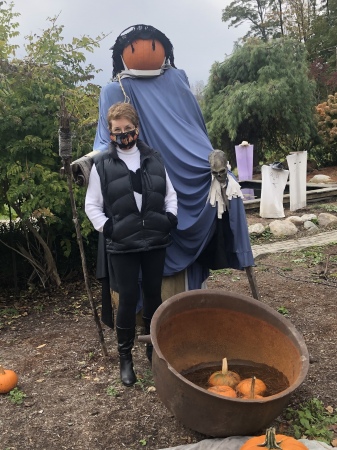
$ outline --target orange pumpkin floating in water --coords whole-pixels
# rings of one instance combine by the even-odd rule
[[[137,39],[127,46],[123,51],[122,56],[125,63],[128,69],[143,70],[156,70],[160,69],[164,62],[165,58],[165,51],[164,47],[161,42],[155,39]]]
[[[251,395],[252,389],[252,384],[254,384],[253,388],[254,390],[254,395],[263,395],[267,389],[266,385],[265,384],[262,380],[255,378],[257,377],[251,377],[253,378],[248,378],[243,380],[236,386],[236,390],[238,394],[244,397],[248,397]]]
[[[240,397],[241,399],[248,400],[260,399],[264,399],[266,397],[262,397],[264,396],[258,394],[254,394],[254,396],[248,395],[250,396],[244,396]]]
[[[236,398],[237,396],[235,390],[229,386],[221,385],[223,386],[212,386],[207,389],[207,391],[220,395],[227,397]]]
[[[257,399],[261,399],[265,398],[261,395],[256,393],[255,390],[256,377],[254,375],[251,380],[251,386],[250,393],[248,394],[242,395],[241,399],[251,399],[249,400]]]
[[[222,361],[222,369],[223,370],[214,372],[209,378],[208,380],[208,384],[212,386],[220,386],[225,385],[230,387],[233,388],[240,382],[240,377],[236,372],[230,371],[228,369],[228,365],[227,360],[225,357]]]

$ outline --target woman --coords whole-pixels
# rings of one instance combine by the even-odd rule
[[[164,267],[166,248],[170,243],[170,232],[177,224],[177,196],[162,161],[160,154],[138,139],[139,131],[139,120],[136,110],[129,103],[117,103],[108,110],[108,123],[111,142],[108,150],[94,157],[94,164],[91,171],[85,203],[85,211],[96,230],[104,233],[108,257],[118,286],[119,300],[116,324],[121,379],[124,385],[131,386],[137,381],[134,371],[131,351],[134,345],[136,308],[139,297],[139,278],[141,274],[143,299],[143,318],[147,334],[150,330],[150,322],[155,311],[161,303],[161,286]],[[151,362],[152,356],[152,345],[147,345],[147,356]]]

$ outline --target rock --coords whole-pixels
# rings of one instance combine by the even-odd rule
[[[290,236],[296,234],[298,231],[297,227],[291,221],[287,220],[282,221],[280,220],[277,220],[270,222],[269,227],[272,234],[279,237],[280,236]]]
[[[318,183],[316,184],[323,183],[329,183],[331,180],[330,176],[324,175],[316,175],[308,181],[310,182],[308,183]]]
[[[304,222],[304,225],[303,223],[305,229],[309,232],[313,232],[318,230],[318,228],[314,223],[309,220],[308,220]]]
[[[317,216],[314,214],[305,214],[301,216],[290,216],[285,219],[293,223],[298,226],[303,224],[306,221],[312,221],[313,219],[317,219]]]
[[[291,222],[295,225],[302,225],[303,223],[303,221],[301,217],[297,216],[290,216],[285,219],[286,220],[287,220]]]
[[[264,226],[260,223],[256,223],[251,225],[248,227],[249,234],[253,234],[260,235],[265,231],[265,226]]]
[[[337,217],[332,214],[328,213],[323,213],[319,214],[317,219],[318,219],[319,226],[325,227],[329,225],[333,224],[337,222]]]
[[[301,219],[303,222],[315,220],[317,219],[317,215],[313,214],[305,214],[301,216]]]

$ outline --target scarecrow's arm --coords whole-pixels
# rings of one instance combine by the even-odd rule
[[[70,166],[72,171],[72,173],[74,180],[79,186],[83,186],[88,187],[89,178],[91,170],[93,163],[93,156],[100,152],[95,150],[72,162]],[[63,166],[60,171],[61,175],[65,174]]]

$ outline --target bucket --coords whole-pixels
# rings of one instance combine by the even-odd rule
[[[300,386],[307,374],[309,363],[309,355],[303,338],[290,321],[263,303],[247,296],[215,290],[195,290],[178,294],[163,302],[153,316],[150,334],[154,349],[153,353],[152,368],[155,385],[159,397],[164,404],[179,421],[187,427],[203,434],[216,437],[254,434],[270,424],[282,411],[286,406],[292,393]],[[287,378],[289,387],[276,394],[259,400],[255,399],[245,400],[237,398],[229,398],[214,394],[188,380],[183,373],[193,367],[210,362],[221,361],[226,356],[230,366],[232,360],[245,360],[275,368]]]

